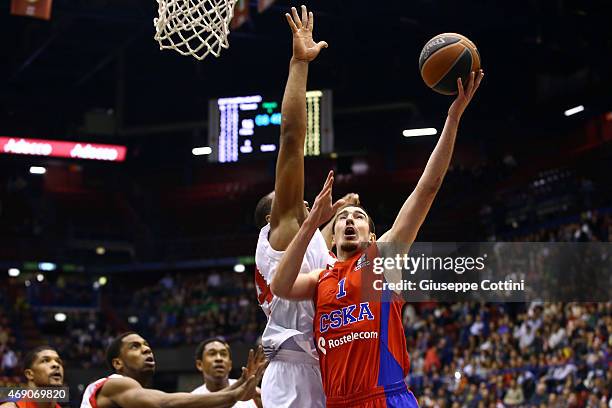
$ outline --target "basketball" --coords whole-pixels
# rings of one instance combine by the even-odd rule
[[[456,79],[461,77],[464,86],[467,84],[470,72],[480,70],[480,55],[474,43],[467,38],[459,34],[453,33],[443,33],[434,37],[427,42],[420,53],[419,62],[419,67],[422,78],[428,87],[439,93],[447,95],[453,95],[457,93]]]

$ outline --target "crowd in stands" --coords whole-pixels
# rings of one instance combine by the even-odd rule
[[[484,304],[468,303],[407,305],[404,314],[404,323],[411,359],[411,372],[409,382],[422,407],[537,407],[570,408],[587,407],[607,407],[612,395],[612,303],[533,303],[529,304],[521,303],[500,303]]]
[[[251,344],[255,343],[265,327],[265,317],[258,307],[252,275],[248,273],[239,274],[235,272],[217,270],[202,273],[167,275],[156,284],[124,295],[130,299],[129,306],[117,311],[122,321],[132,321],[131,327],[147,335],[156,346],[173,346],[185,344],[196,344],[206,337],[220,336],[225,338],[230,342],[239,339]]]
[[[251,274],[211,270],[200,272],[168,275],[138,289],[129,286],[130,276],[113,274],[105,287],[89,281],[90,295],[82,297],[87,301],[74,308],[74,299],[84,293],[84,282],[91,277],[71,277],[61,284],[61,289],[47,280],[40,282],[31,282],[28,288],[19,288],[16,296],[27,299],[26,307],[32,310],[32,318],[41,335],[40,341],[53,344],[68,365],[84,368],[105,366],[104,351],[116,333],[130,330],[139,332],[155,347],[170,347],[182,345],[194,345],[206,338],[216,336],[225,338],[230,342],[239,339],[248,344],[256,344],[265,326],[265,317],[258,307]],[[9,349],[3,341],[6,336],[8,318],[0,316],[0,356],[18,358],[25,350],[18,349],[16,354],[2,352]],[[56,314],[59,310],[66,315],[65,321],[57,321]],[[74,290],[74,298],[70,293],[70,287]]]
[[[612,387],[612,303],[561,303],[557,302],[505,303],[409,303],[404,312],[404,324],[411,360],[411,371],[408,380],[423,407],[538,407],[602,408],[610,402]],[[247,268],[247,273],[214,270],[169,274],[150,280],[135,290],[127,282],[131,276],[113,275],[106,286],[95,288],[101,294],[96,307],[86,307],[65,312],[69,316],[64,323],[55,321],[53,309],[40,309],[18,302],[23,307],[29,307],[44,340],[55,346],[69,365],[83,367],[100,367],[104,366],[103,351],[117,331],[134,330],[143,334],[155,348],[194,344],[209,336],[219,336],[252,344],[256,343],[265,325],[265,317],[257,305],[252,275]],[[612,229],[609,214],[585,211],[578,219],[551,229],[543,229],[520,236],[516,240],[593,242],[610,240]],[[18,374],[18,359],[22,352],[14,335],[9,313],[0,314],[0,359],[4,376]],[[45,288],[54,288],[54,284],[34,282],[27,290],[46,300],[43,306],[53,306],[53,296],[41,296]],[[62,290],[73,287],[81,293],[84,287],[71,281]],[[3,308],[10,311],[7,294],[3,291]]]

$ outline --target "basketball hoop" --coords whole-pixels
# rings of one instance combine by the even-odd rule
[[[209,53],[218,58],[222,50],[229,47],[228,37],[230,25],[234,12],[234,6],[238,0],[157,0],[159,16],[153,20],[156,30],[155,39],[159,42],[160,49],[172,49],[186,56],[190,55],[202,61]]]

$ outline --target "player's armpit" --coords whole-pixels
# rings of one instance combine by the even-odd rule
[[[268,240],[272,248],[277,251],[285,251],[299,230],[300,226],[296,217],[290,216],[286,216],[277,221],[277,225],[271,228],[269,235]]]
[[[390,241],[383,242],[382,239],[377,241],[378,257],[385,259],[396,259],[397,255],[403,258],[404,254],[409,254],[411,243],[393,242],[388,242]],[[385,283],[393,283],[397,289],[393,289],[396,294],[401,296],[403,291],[400,288],[399,284],[403,277],[403,271],[402,267],[394,262],[392,265],[384,264],[382,275]],[[375,279],[380,279],[381,275],[375,275]]]

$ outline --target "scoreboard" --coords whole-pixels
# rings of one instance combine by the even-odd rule
[[[260,95],[218,98],[209,102],[209,142],[212,152],[209,156],[209,160],[215,162],[237,162],[252,158],[267,158],[276,155],[279,145],[281,119],[281,103],[280,98],[271,98]],[[315,156],[333,151],[332,98],[331,90],[314,90],[306,92],[307,112],[307,131],[305,143],[305,156]]]

